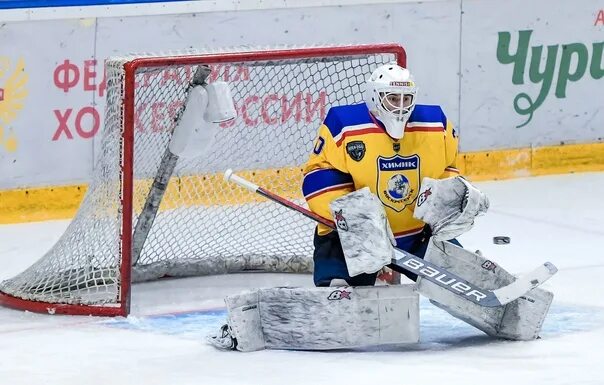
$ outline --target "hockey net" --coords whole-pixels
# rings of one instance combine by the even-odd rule
[[[363,102],[362,88],[367,75],[378,65],[394,61],[405,66],[405,53],[402,47],[390,44],[357,46],[198,53],[176,55],[112,58],[106,62],[107,94],[103,135],[92,181],[76,216],[53,248],[21,274],[0,283],[0,304],[33,311],[68,314],[125,315],[129,312],[130,283],[170,277],[217,274],[247,271],[312,272],[312,236],[315,222],[223,181],[222,173],[229,167],[254,182],[300,204],[305,204],[301,192],[302,166],[310,153],[317,130],[330,106]],[[230,84],[238,114],[236,120],[222,125],[211,149],[198,158],[179,160],[169,181],[158,212],[138,259],[131,256],[133,232],[184,101],[188,84],[198,64],[210,64],[212,71],[210,82],[220,78]]]

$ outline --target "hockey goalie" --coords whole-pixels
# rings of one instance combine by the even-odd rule
[[[314,236],[314,288],[273,288],[259,289],[227,297],[228,320],[215,335],[209,336],[208,341],[219,348],[247,351],[266,349],[290,349],[323,350],[394,344],[415,343],[419,341],[419,294],[429,298],[432,303],[494,337],[515,340],[529,340],[537,337],[552,300],[553,294],[535,287],[555,273],[554,265],[545,265],[534,275],[518,279],[482,256],[462,248],[456,237],[471,229],[477,216],[486,212],[489,205],[487,197],[459,174],[455,164],[457,153],[457,134],[439,106],[416,105],[417,88],[409,71],[393,63],[377,67],[366,81],[365,103],[332,107],[319,130],[315,144],[307,164],[302,188],[310,209],[308,216],[320,218]],[[387,268],[395,269],[409,277],[406,284],[375,287],[377,274]],[[242,180],[242,186],[258,192],[258,187]],[[295,209],[295,205],[274,199]]]

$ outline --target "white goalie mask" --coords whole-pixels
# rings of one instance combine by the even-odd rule
[[[373,115],[383,123],[388,134],[395,139],[403,138],[405,126],[415,106],[416,101],[417,89],[412,75],[410,71],[394,63],[380,66],[374,71],[366,82],[365,97],[366,104]]]

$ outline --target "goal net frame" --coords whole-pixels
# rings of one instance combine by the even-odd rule
[[[135,221],[133,202],[135,177],[134,172],[135,152],[135,130],[137,85],[136,80],[137,72],[141,70],[172,66],[222,65],[234,63],[309,60],[321,61],[333,58],[352,58],[373,55],[391,55],[399,65],[406,67],[406,53],[403,47],[397,44],[370,44],[366,45],[335,46],[300,48],[284,48],[265,50],[221,52],[167,56],[131,57],[123,61],[123,81],[120,108],[123,119],[119,153],[121,185],[120,203],[121,223],[119,246],[119,271],[116,286],[117,290],[115,303],[85,304],[72,300],[68,303],[42,301],[5,292],[0,282],[0,305],[17,309],[41,313],[58,314],[108,316],[127,316],[130,311],[132,275],[133,226]],[[105,277],[98,275],[98,280],[103,281]],[[100,172],[95,165],[94,174]],[[106,110],[110,107],[108,99]],[[315,131],[319,126],[311,128]]]

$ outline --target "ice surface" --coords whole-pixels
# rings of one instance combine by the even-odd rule
[[[167,280],[138,284],[133,287],[132,315],[126,319],[42,315],[0,308],[0,385],[153,384],[242,384],[291,385],[400,383],[424,385],[458,384],[519,385],[604,384],[600,370],[604,357],[604,236],[602,221],[604,217],[604,173],[585,173],[480,183],[476,185],[490,197],[491,208],[488,214],[478,219],[474,228],[460,239],[466,248],[477,249],[512,273],[523,273],[546,261],[552,261],[561,271],[543,286],[555,294],[554,303],[543,327],[541,339],[529,342],[496,341],[435,307],[424,299],[421,303],[421,342],[416,345],[352,351],[317,352],[264,351],[248,353],[218,351],[205,343],[204,335],[220,325],[224,317],[223,296],[253,287],[313,284],[310,275],[244,274]],[[0,279],[11,277],[28,266],[53,244],[67,226],[67,220],[38,223],[0,226]],[[502,235],[511,237],[510,245],[494,245],[491,238]]]

